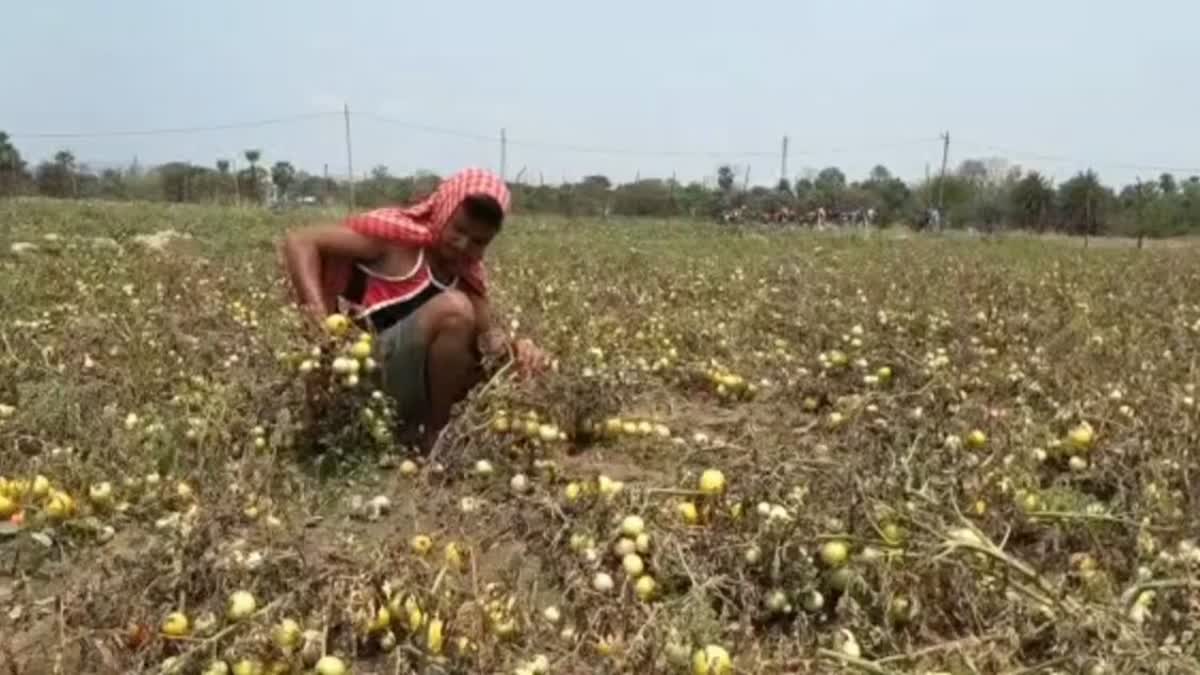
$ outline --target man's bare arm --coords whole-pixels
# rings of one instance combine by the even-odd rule
[[[285,238],[283,250],[288,272],[301,305],[320,316],[324,316],[334,311],[326,297],[322,276],[322,262],[325,256],[369,260],[377,258],[384,253],[384,243],[337,225],[326,225],[306,228],[289,232]]]

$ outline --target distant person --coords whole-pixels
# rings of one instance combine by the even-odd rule
[[[376,333],[375,347],[381,366],[383,390],[395,399],[399,417],[415,429],[416,424],[425,428],[419,444],[428,451],[449,419],[451,407],[481,379],[480,358],[484,355],[500,355],[511,349],[519,370],[528,374],[543,368],[547,357],[528,339],[509,344],[505,332],[493,324],[482,258],[485,250],[500,230],[511,198],[505,183],[487,170],[468,169],[444,180],[430,197],[412,206],[378,209],[350,217],[339,225],[316,226],[288,232],[283,246],[285,263],[300,304],[319,320],[335,312],[345,313],[364,328]]]

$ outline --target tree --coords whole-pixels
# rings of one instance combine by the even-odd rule
[[[734,172],[731,166],[727,165],[722,165],[718,167],[717,176],[717,181],[720,191],[727,194],[732,192],[735,180]]]
[[[601,215],[608,216],[614,197],[610,194],[611,182],[609,178],[603,175],[590,175],[584,177],[573,192],[574,201],[573,208],[577,214]]]
[[[191,197],[191,188],[190,184],[193,166],[184,162],[170,162],[157,168],[156,172],[160,175],[163,198],[167,201],[179,203],[189,201]]]
[[[70,188],[70,194],[74,197],[78,197],[78,187],[76,171],[76,159],[72,152],[64,149],[57,152],[54,156],[54,163],[59,169],[62,175],[66,176],[67,182]]]
[[[1163,172],[1159,178],[1159,188],[1164,195],[1171,196],[1175,195],[1178,189],[1176,181],[1173,175],[1168,172]]]
[[[658,179],[642,179],[634,182],[620,185],[613,191],[613,207],[616,212],[627,215],[665,217],[675,214],[675,205],[670,187],[665,180]]]
[[[40,194],[51,197],[64,198],[77,195],[77,184],[75,174],[75,159],[71,151],[63,150],[55,154],[52,162],[43,162],[39,164],[34,173],[34,181]]]
[[[609,178],[603,175],[588,175],[583,178],[580,184],[581,188],[594,189],[592,190],[606,191],[612,188],[612,184]]]
[[[877,206],[879,211],[880,224],[886,224],[900,218],[908,208],[913,194],[907,184],[902,180],[893,176],[887,168],[881,165],[877,165],[871,171],[867,180],[860,187],[869,197],[868,201]]]
[[[4,132],[0,132],[0,196],[14,194],[18,191],[20,185],[25,182],[25,163],[16,147],[10,141],[8,135]]]
[[[271,173],[271,178],[278,191],[278,197],[281,201],[286,198],[288,188],[294,182],[296,175],[296,171],[290,162],[282,161],[278,161],[273,165]]]
[[[1011,211],[1019,226],[1028,227],[1041,231],[1048,225],[1054,204],[1054,192],[1048,180],[1036,171],[1031,171],[1015,183],[1010,193],[1010,203]]]
[[[791,194],[791,186],[789,181],[785,178],[780,178],[780,179],[776,187],[776,192],[782,193]]]
[[[1064,221],[1065,228],[1070,232],[1078,234],[1093,235],[1099,234],[1105,225],[1112,196],[1110,191],[1102,185],[1097,174],[1089,169],[1064,182],[1059,188],[1058,199]]]
[[[220,192],[226,192],[225,185],[229,182],[231,163],[229,159],[218,159],[216,162],[217,171],[220,178]],[[236,181],[234,186],[236,190]]]
[[[965,179],[969,182],[975,184],[982,184],[987,180],[988,174],[988,168],[984,161],[979,159],[967,159],[962,162],[956,172],[958,176]]]
[[[819,205],[835,210],[843,199],[846,188],[846,176],[838,167],[827,167],[819,172],[813,183]]]
[[[257,168],[257,163],[261,157],[261,151],[258,149],[248,149],[244,151],[244,156],[250,165],[249,174],[249,181],[251,193],[251,199],[257,201],[259,198],[259,174]]]
[[[794,194],[801,209],[805,210],[812,209],[815,191],[814,185],[812,180],[808,178],[800,178],[795,182]]]
[[[125,199],[129,198],[128,188],[121,170],[109,168],[102,171],[98,180],[97,190],[100,197],[108,199]]]

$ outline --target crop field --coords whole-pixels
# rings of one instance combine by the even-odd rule
[[[471,395],[429,457],[400,447],[365,358],[353,388],[330,368],[361,338],[331,335],[303,322],[290,303],[273,244],[287,227],[337,215],[196,206],[7,200],[0,210],[0,673],[556,673],[1186,673],[1200,661],[1200,422],[1194,385],[1200,380],[1200,255],[1190,246],[1138,250],[1034,241],[728,230],[700,223],[514,217],[489,256],[501,321],[553,353],[554,370],[525,382],[500,363]]]

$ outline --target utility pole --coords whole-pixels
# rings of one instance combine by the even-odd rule
[[[943,142],[943,155],[940,175],[938,197],[938,202],[939,220],[944,217],[944,191],[948,158],[948,154],[950,139],[950,133],[947,131],[941,135]]]
[[[751,165],[747,164],[744,174],[743,189],[742,187],[743,192],[747,191],[749,185]]]
[[[349,183],[349,206],[352,211],[355,205],[355,178],[353,168],[351,135],[350,114],[347,102],[344,106],[345,132]]]
[[[502,181],[506,180],[507,147],[506,129],[502,128],[500,131],[500,176]]]
[[[782,141],[780,178],[781,182],[788,182],[788,149],[789,141],[788,136],[784,135]]]

